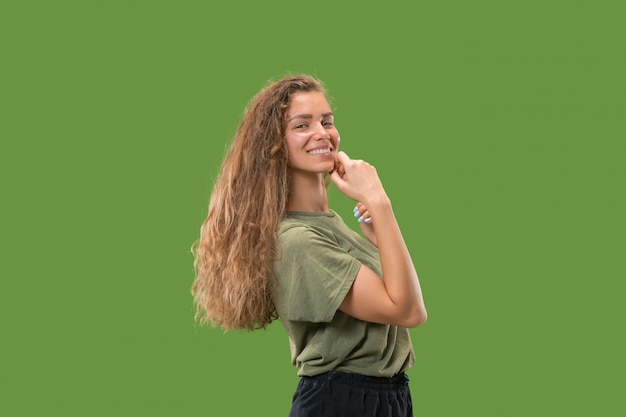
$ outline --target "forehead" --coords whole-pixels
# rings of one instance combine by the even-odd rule
[[[307,113],[314,113],[318,112],[322,113],[330,111],[330,106],[324,94],[316,91],[303,92],[295,92],[291,97],[290,103],[288,111],[288,116],[304,112]]]

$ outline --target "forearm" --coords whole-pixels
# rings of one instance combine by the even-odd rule
[[[419,316],[419,321],[423,322],[426,318],[426,313],[419,281],[413,262],[395,217],[390,200],[386,195],[372,197],[365,202],[373,220],[375,236],[379,251],[384,283],[389,298],[399,311],[411,317]]]

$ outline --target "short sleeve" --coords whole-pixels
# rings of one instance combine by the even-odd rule
[[[291,321],[330,322],[352,285],[362,263],[352,256],[330,237],[304,225],[290,227],[280,231],[278,237],[279,246],[277,259],[274,266],[276,284],[274,302],[280,316]]]

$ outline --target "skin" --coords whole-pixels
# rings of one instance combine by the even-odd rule
[[[360,224],[364,235],[373,243],[378,246],[384,280],[368,267],[362,265],[352,286],[339,308],[343,312],[361,320],[410,328],[419,326],[426,321],[427,315],[417,274],[393,212],[391,204],[375,168],[365,161],[351,159],[345,152],[339,152],[339,133],[335,127],[331,109],[324,95],[318,92],[301,92],[293,94],[287,114],[286,138],[292,170],[291,193],[288,211],[329,212],[324,175],[330,172],[330,179],[345,195],[357,202],[357,207],[364,220]],[[324,153],[310,152],[317,149],[326,149]]]
[[[339,146],[339,133],[335,126],[331,108],[324,95],[318,92],[300,92],[293,94],[287,114],[286,138],[291,168],[291,196],[287,210],[296,211],[329,212],[323,174],[334,170],[336,152]],[[319,154],[311,154],[311,150],[330,149],[330,152]]]

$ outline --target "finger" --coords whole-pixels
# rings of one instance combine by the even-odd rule
[[[357,217],[357,218],[361,216],[361,214],[367,210],[366,206],[362,203],[361,202],[357,202],[357,203],[353,210],[355,217]]]
[[[342,177],[345,173],[345,170],[342,163],[341,163],[337,157],[337,155],[335,155],[334,164],[332,171],[329,172],[333,173],[331,172],[338,172]]]
[[[354,216],[359,222],[360,223],[364,222],[365,223],[372,223],[372,220],[371,215],[367,209],[367,207],[363,203],[359,201],[354,208],[353,211]]]
[[[343,180],[342,175],[337,172],[337,170],[331,172],[329,177],[332,183],[336,185],[339,189],[339,190],[343,190],[343,188],[346,182]]]
[[[340,151],[336,154],[336,158],[342,165],[345,164],[346,164],[351,160],[345,152],[341,151]]]
[[[362,213],[357,211],[356,213],[355,211],[355,217],[358,217],[357,220],[359,223],[363,222],[367,223],[371,223],[372,221],[369,211],[366,210]]]
[[[343,165],[342,164],[338,164],[337,171],[339,175],[343,178],[343,177],[345,174],[345,169]]]

